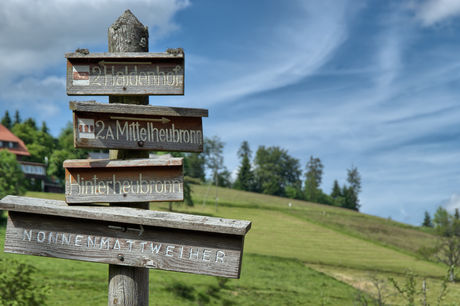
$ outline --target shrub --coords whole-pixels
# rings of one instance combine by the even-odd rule
[[[38,305],[43,305],[49,292],[49,288],[45,285],[35,283],[32,275],[36,272],[36,268],[34,266],[11,259],[0,258],[0,305],[29,305],[33,306]]]

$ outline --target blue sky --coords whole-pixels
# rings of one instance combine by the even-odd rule
[[[433,213],[440,204],[451,210],[460,205],[460,0],[358,1],[325,0],[319,1],[148,1],[76,1],[49,1],[3,0],[0,6],[0,112],[19,110],[22,116],[46,122],[55,136],[71,118],[71,112],[68,108],[68,100],[88,100],[92,97],[67,97],[65,93],[65,53],[80,48],[89,48],[91,52],[107,52],[107,29],[128,7],[150,30],[150,52],[161,52],[172,47],[183,47],[186,54],[186,84],[184,96],[150,97],[150,105],[208,108],[210,117],[204,119],[204,135],[209,136],[218,135],[225,143],[225,165],[231,172],[238,168],[237,150],[243,140],[247,140],[254,152],[259,145],[283,147],[304,166],[310,156],[320,157],[324,165],[323,191],[329,192],[334,179],[345,182],[347,168],[356,165],[362,176],[361,211],[413,224],[420,224],[425,210]],[[107,102],[107,97],[96,97],[99,102]]]

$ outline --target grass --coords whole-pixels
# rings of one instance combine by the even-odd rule
[[[337,279],[350,284],[357,289],[367,292],[376,299],[378,295],[377,283],[380,288],[381,295],[385,304],[396,305],[401,303],[401,297],[388,279],[393,278],[402,286],[406,280],[406,275],[396,275],[392,273],[366,271],[347,268],[341,268],[323,265],[307,265],[315,270],[320,271]],[[427,305],[437,305],[437,300],[440,296],[442,280],[438,278],[434,278],[418,276],[416,278],[416,287],[417,291],[421,291],[423,279],[426,281],[427,293]],[[447,283],[447,298],[442,305],[457,305],[460,300],[460,283]],[[417,300],[417,305],[421,297],[419,292]],[[407,274],[411,270],[407,270]]]
[[[243,272],[240,280],[228,280],[223,287],[219,287],[219,279],[214,277],[172,272],[152,270],[150,274],[150,303],[156,305],[195,305],[200,302],[217,303],[223,303],[229,305],[258,305],[262,304],[273,305],[353,305],[354,300],[360,291],[321,272],[316,271],[306,266],[299,260],[289,259],[246,253],[243,258]],[[15,258],[33,265],[38,269],[39,273],[36,277],[36,281],[45,282],[50,286],[51,290],[48,301],[49,305],[107,305],[107,265],[69,260],[2,253],[0,257]],[[0,245],[3,249],[4,228],[0,228]],[[178,287],[182,290],[171,290]]]
[[[420,249],[428,245],[433,245],[436,241],[436,237],[417,227],[345,209],[296,200],[222,188],[218,188],[218,193],[219,205],[231,207],[270,209],[283,212],[310,222],[324,226],[340,232],[377,243],[416,255]],[[201,204],[205,199],[207,204],[213,205],[215,193],[215,186],[208,192],[209,186],[193,185],[195,203]],[[411,237],[410,241],[406,237]]]
[[[228,281],[223,287],[219,287],[219,280],[214,277],[159,271],[150,271],[150,298],[155,300],[154,305],[216,303],[222,304],[273,305],[301,304],[308,305],[354,305],[357,296],[364,292],[370,295],[376,294],[372,288],[372,277],[386,278],[392,277],[402,281],[408,268],[421,277],[427,278],[433,288],[438,288],[447,268],[443,265],[424,260],[416,253],[420,248],[432,245],[437,237],[416,227],[335,207],[221,188],[217,189],[219,201],[217,212],[214,205],[215,187],[193,185],[194,207],[174,204],[174,211],[249,220],[254,224],[246,237],[241,279]],[[107,282],[107,265],[39,257],[2,254],[0,256],[13,256],[21,258],[39,268],[42,279],[50,284],[53,292],[50,296],[50,305],[93,305],[106,304]],[[447,304],[460,300],[460,286],[450,286]],[[26,196],[43,197],[63,200],[63,194],[46,194],[29,192]],[[151,209],[168,210],[168,203],[151,203]],[[389,301],[400,305],[403,300],[392,292]],[[0,241],[5,238],[2,231]]]

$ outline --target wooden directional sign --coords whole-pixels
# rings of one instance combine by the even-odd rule
[[[67,203],[79,203],[108,202],[112,203],[125,202],[176,201],[183,201],[183,187],[182,158],[159,158],[153,159],[109,160],[104,159],[94,160],[66,160],[63,165],[65,169],[66,188],[65,197]]]
[[[208,111],[204,109],[178,108],[121,104],[109,104],[90,102],[70,102],[70,108],[74,113],[74,139],[75,147],[80,148],[127,149],[173,151],[196,152],[203,152],[202,117],[207,117]]]
[[[8,196],[0,201],[0,209],[9,210],[4,252],[35,255],[113,264],[210,275],[234,278],[239,278],[243,251],[244,237],[252,224],[248,221],[234,220],[163,212],[149,211],[125,207],[69,206],[62,201],[39,199],[26,197]]]
[[[178,53],[173,54],[165,53],[125,52],[127,53],[91,53],[87,54],[77,53],[68,53],[64,56],[67,58],[67,94],[72,95],[184,95],[184,53]]]

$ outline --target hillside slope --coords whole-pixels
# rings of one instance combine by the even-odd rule
[[[294,304],[309,304],[322,303],[332,305],[341,305],[354,304],[357,293],[340,284],[346,283],[372,295],[377,293],[372,281],[378,279],[383,282],[389,295],[388,301],[395,304],[403,304],[401,297],[397,295],[388,280],[389,276],[403,283],[409,270],[419,276],[417,280],[427,279],[430,289],[428,301],[435,303],[440,290],[442,279],[447,269],[444,265],[424,260],[416,253],[420,248],[432,245],[436,241],[436,237],[415,227],[381,218],[339,208],[283,198],[221,188],[217,189],[218,202],[216,211],[215,198],[216,188],[208,186],[192,185],[195,207],[190,207],[177,203],[173,204],[174,211],[249,220],[254,223],[246,238],[241,280],[230,280],[227,292],[233,292],[233,301],[249,304],[285,302],[289,301]],[[207,283],[206,278],[176,273],[156,271],[150,275],[161,275],[172,282],[180,281],[195,283]],[[449,285],[449,294],[446,300],[448,306],[460,300],[460,285]],[[151,209],[167,210],[169,203],[151,203]],[[328,284],[328,290],[311,288],[314,278],[316,282]],[[62,195],[31,193],[31,196],[58,198],[62,199]],[[336,283],[328,281],[326,274],[340,281]],[[168,296],[165,301],[171,302],[172,297]],[[302,269],[297,263],[303,263]],[[88,263],[77,263],[84,266]],[[254,300],[254,292],[258,298]],[[330,289],[331,283],[335,290]],[[283,292],[288,295],[283,298]]]

